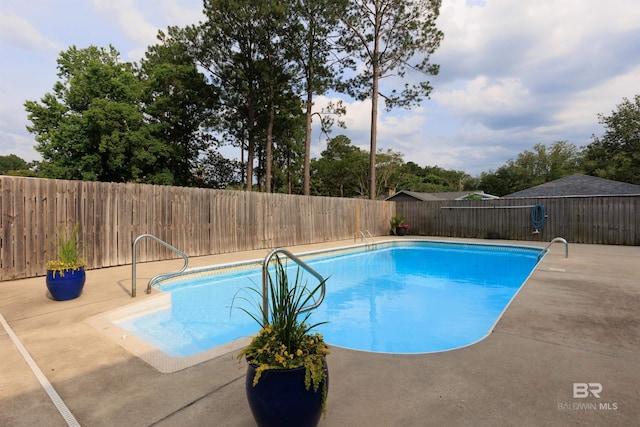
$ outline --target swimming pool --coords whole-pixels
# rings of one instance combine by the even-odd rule
[[[364,351],[398,353],[422,353],[448,350],[472,344],[488,335],[503,312],[534,269],[542,250],[536,247],[403,240],[379,243],[374,250],[368,245],[299,256],[325,277],[329,276],[325,301],[311,314],[311,321],[330,321],[318,328],[329,344]],[[261,286],[261,263],[253,262],[242,265],[199,271],[165,281],[157,287],[171,294],[171,305],[162,309],[117,321],[119,326],[173,357],[187,357],[256,333],[259,326],[239,308],[231,309],[233,298],[240,288]]]

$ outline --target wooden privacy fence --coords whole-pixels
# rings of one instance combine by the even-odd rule
[[[357,230],[369,230],[374,235],[388,234],[390,218],[395,215],[395,202],[325,197],[318,197],[148,185],[56,180],[0,176],[0,281],[45,275],[45,262],[56,255],[55,241],[61,228],[69,230],[79,223],[83,247],[83,257],[91,269],[127,264],[132,262],[132,243],[140,234],[151,234],[191,256],[196,256],[333,241],[352,238]],[[175,258],[175,254],[150,239],[144,239],[138,245],[137,261],[149,261]]]
[[[563,237],[569,242],[578,243],[624,245],[640,245],[640,196],[593,196],[587,197],[531,198],[503,199],[480,201],[458,201],[396,202],[396,213],[408,219],[411,234],[448,237],[475,238],[489,238],[547,242],[556,237]],[[534,205],[542,205],[547,215],[541,232],[535,234],[531,216]]]

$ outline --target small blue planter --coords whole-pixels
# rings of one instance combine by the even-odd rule
[[[78,297],[82,291],[86,280],[86,273],[84,267],[77,270],[64,270],[61,275],[59,272],[51,270],[47,270],[46,283],[52,298],[58,301],[62,301],[74,299]]]
[[[279,426],[313,427],[317,425],[322,415],[322,384],[316,393],[312,387],[307,391],[304,384],[305,372],[305,367],[292,369],[270,370],[264,372],[257,384],[253,386],[256,365],[249,364],[246,380],[246,391],[249,404],[255,420],[260,427]],[[328,374],[327,376],[327,389],[328,387]]]

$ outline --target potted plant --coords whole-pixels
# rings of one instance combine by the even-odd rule
[[[409,224],[406,223],[404,217],[400,216],[394,216],[391,221],[391,225],[393,234],[400,236],[403,236],[407,234],[409,228]]]
[[[325,283],[325,278],[317,287],[310,289],[302,281],[299,267],[294,280],[290,285],[286,267],[276,253],[275,258],[275,280],[268,274],[268,308],[264,305],[263,292],[252,288],[246,288],[255,293],[255,298],[242,298],[254,307],[255,311],[239,307],[253,318],[261,328],[250,344],[239,353],[238,359],[246,358],[248,367],[245,387],[250,408],[258,426],[315,426],[326,411],[326,402],[328,387],[328,371],[326,357],[330,352],[321,334],[311,330],[326,321],[309,325],[310,310],[302,313],[303,309],[316,301],[318,292]]]
[[[408,234],[409,226],[409,224],[403,222],[396,227],[396,232],[398,236],[404,236]]]
[[[78,297],[82,291],[86,278],[85,267],[87,266],[80,256],[81,249],[78,240],[78,224],[76,224],[69,235],[65,230],[61,227],[58,233],[57,240],[57,258],[49,261],[46,264],[47,273],[46,280],[47,287],[53,299],[60,301],[73,299]]]

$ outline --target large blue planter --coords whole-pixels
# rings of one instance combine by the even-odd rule
[[[86,277],[86,273],[84,267],[77,270],[64,270],[62,274],[59,272],[51,270],[47,270],[46,283],[52,298],[58,301],[63,301],[77,298],[81,293],[85,283]]]
[[[315,393],[312,386],[306,391],[304,383],[305,367],[285,370],[270,370],[263,372],[257,384],[253,387],[253,382],[256,366],[249,363],[246,379],[246,391],[249,404],[255,420],[260,427],[282,426],[313,427],[317,425],[322,415],[322,384]],[[327,374],[327,390],[328,388],[328,372]]]

